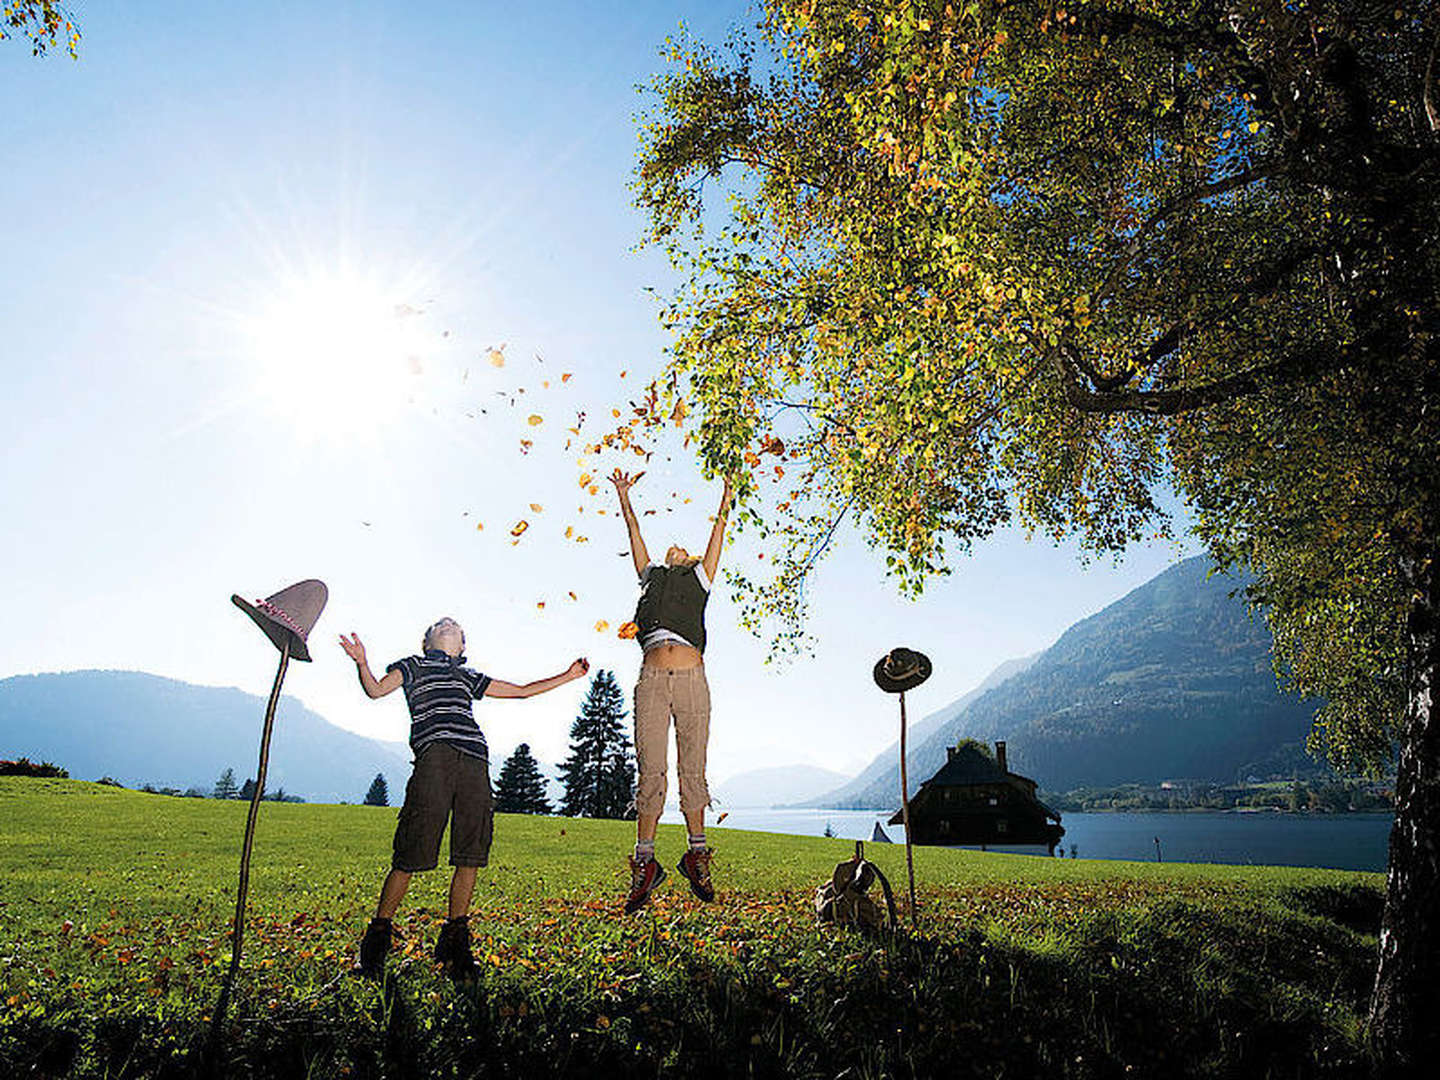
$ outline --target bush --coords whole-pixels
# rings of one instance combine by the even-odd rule
[[[46,778],[69,778],[68,771],[47,761],[39,763],[32,762],[26,757],[22,756],[14,760],[0,760],[0,776],[20,776]]]

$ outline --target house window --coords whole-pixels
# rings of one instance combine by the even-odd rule
[[[1008,833],[1008,821],[1001,819],[996,823],[997,833]]]
[[[993,807],[998,805],[998,797],[993,795],[988,797],[988,805]]]

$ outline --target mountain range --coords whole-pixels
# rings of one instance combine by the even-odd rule
[[[1239,592],[1244,582],[1213,573],[1207,560],[1200,556],[1178,563],[1097,614],[1070,627],[1053,646],[1034,657],[1000,666],[979,688],[916,723],[909,741],[908,768],[912,790],[946,763],[946,749],[964,738],[1006,742],[1010,770],[1032,778],[1045,790],[1061,792],[1080,787],[1184,779],[1227,783],[1278,760],[1293,760],[1297,743],[1303,743],[1319,702],[1281,693],[1271,665],[1271,637],[1261,618],[1253,617]],[[806,804],[826,808],[889,808],[898,802],[898,747],[890,747],[853,781]]]
[[[88,670],[54,674],[20,675],[0,680],[0,757],[55,761],[81,780],[109,776],[128,786],[196,787],[209,792],[223,769],[233,767],[238,784],[255,774],[265,699],[235,689],[199,686],[142,672]],[[377,772],[386,775],[393,803],[398,801],[409,773],[409,754],[403,746],[370,739],[339,728],[291,697],[282,697],[277,707],[266,786],[272,792],[282,789],[315,802],[361,801]]]

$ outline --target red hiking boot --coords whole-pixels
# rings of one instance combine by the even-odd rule
[[[666,878],[666,873],[658,860],[653,857],[642,862],[631,856],[630,862],[632,881],[625,905],[625,913],[630,914],[640,909],[646,902],[653,891]]]
[[[715,895],[711,880],[710,869],[713,852],[708,848],[692,848],[683,855],[678,864],[678,870],[687,880],[694,895],[706,903],[713,901]]]

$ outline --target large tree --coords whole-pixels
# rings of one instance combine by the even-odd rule
[[[606,818],[625,818],[633,801],[634,773],[632,742],[625,732],[625,698],[612,672],[601,668],[595,674],[570,732],[570,755],[561,767],[564,790],[560,812],[567,816]]]
[[[505,761],[497,778],[495,792],[495,809],[500,812],[547,815],[554,812],[545,793],[545,780],[527,743],[521,743]]]
[[[636,197],[684,280],[663,313],[676,338],[653,418],[683,397],[704,463],[718,472],[749,468],[742,522],[773,542],[775,576],[751,586],[743,617],[753,624],[778,615],[783,636],[799,634],[806,578],[844,518],[854,519],[910,593],[954,557],[1007,521],[1099,551],[1117,550],[1167,524],[1157,493],[1174,484],[1190,499],[1214,554],[1254,570],[1287,678],[1330,701],[1320,718],[1320,740],[1337,755],[1378,765],[1398,741],[1397,807],[1371,1031],[1391,1064],[1414,1064],[1440,1050],[1440,1028],[1427,1020],[1440,996],[1440,724],[1431,710],[1440,646],[1440,373],[1435,334],[1440,325],[1440,114],[1434,89],[1440,0],[917,0],[871,3],[767,0],[758,35],[718,47],[674,41],[644,132]]]

